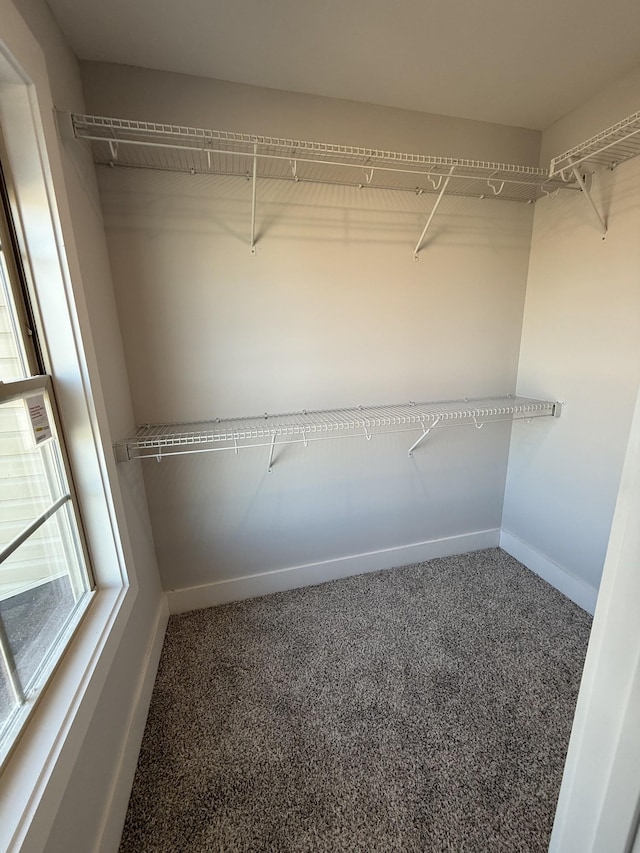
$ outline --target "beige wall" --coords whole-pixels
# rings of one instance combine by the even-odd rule
[[[324,97],[300,94],[186,75],[168,73],[107,63],[81,62],[82,78],[88,111],[115,117],[136,119],[363,147],[529,165],[538,165],[541,134],[536,131]]]
[[[435,197],[387,191],[263,181],[258,186],[258,256],[249,255],[250,183],[240,178],[211,177],[98,168],[100,191],[137,422],[161,422],[373,404],[507,394],[514,389],[533,208],[523,204],[445,197],[418,263],[411,254]],[[267,475],[266,449],[145,463],[145,475],[159,562],[165,590],[203,585],[247,575],[393,549],[500,528],[509,427],[501,424],[480,431],[460,429],[435,432],[410,462],[406,452],[417,436],[331,442],[277,452],[273,475]],[[117,66],[87,63],[81,67],[90,112],[372,146],[521,162],[536,161],[537,133]],[[393,560],[411,562],[412,556],[394,553]]]
[[[518,393],[533,395],[546,390],[568,403],[555,431],[514,432],[510,454],[503,527],[546,558],[596,589],[600,580],[635,398],[640,380],[640,290],[637,283],[640,264],[640,161],[636,158],[611,171],[600,169],[593,178],[593,197],[608,221],[609,231],[606,240],[601,239],[598,224],[585,198],[571,193],[536,205],[518,377]],[[543,151],[553,157],[638,109],[638,72],[623,79],[553,126],[544,136]]]
[[[640,66],[597,93],[584,103],[548,128],[544,133],[542,139],[540,165],[547,167],[552,159],[638,111],[640,107]]]

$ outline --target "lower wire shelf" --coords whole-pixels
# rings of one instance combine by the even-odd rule
[[[421,403],[409,403],[342,409],[312,411],[184,423],[147,424],[139,427],[133,434],[114,443],[117,461],[150,458],[158,460],[171,456],[218,451],[235,451],[250,447],[270,447],[268,471],[271,471],[274,451],[279,445],[358,436],[369,440],[375,435],[403,432],[422,432],[408,451],[409,458],[433,428],[470,425],[480,428],[486,423],[508,420],[527,420],[543,417],[559,417],[563,406],[560,402],[512,396]]]

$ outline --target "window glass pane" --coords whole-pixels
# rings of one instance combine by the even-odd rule
[[[87,605],[90,583],[71,495],[65,472],[48,395],[40,378],[20,385],[19,398],[11,400],[11,383],[0,387],[0,393],[10,398],[0,404],[0,756],[4,755],[14,731],[32,705],[29,701],[39,691],[62,651],[61,639],[66,639],[70,622]]]
[[[2,660],[0,654],[0,733],[4,729],[13,714],[19,707],[19,703],[10,683],[6,662]]]
[[[33,431],[24,400],[19,400],[0,404],[0,550],[12,541],[67,491],[63,486],[59,450],[56,440],[50,440],[36,447]],[[3,579],[0,571],[0,584]]]
[[[0,597],[0,619],[10,654],[14,660],[19,679],[25,693],[28,693],[30,683],[47,658],[65,624],[88,588],[81,568],[80,555],[71,535],[69,520],[69,502],[45,522],[4,561],[0,571],[10,573],[13,577],[28,576],[36,565],[40,566],[39,577],[20,592]]]
[[[22,338],[18,326],[18,315],[13,300],[6,260],[2,245],[0,243],[0,380],[8,381],[27,377],[30,373]]]

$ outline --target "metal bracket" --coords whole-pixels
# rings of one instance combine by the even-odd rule
[[[429,434],[431,430],[435,428],[441,419],[439,416],[431,425],[429,428],[425,429],[423,423],[423,433],[420,437],[411,447],[408,451],[408,458],[412,458],[414,450],[420,445]]]
[[[602,228],[602,239],[605,239],[607,232],[607,226],[596,206],[592,198],[583,176],[580,173],[576,165],[572,165],[572,171],[583,193],[587,199],[600,224]]]
[[[54,115],[59,136],[65,142],[73,142],[77,141],[77,138],[72,118],[72,115],[70,111],[59,110],[54,108]]]
[[[119,463],[131,461],[131,458],[128,445],[123,443],[115,443],[114,446],[114,454],[116,462]]]
[[[454,172],[455,166],[451,166],[449,173],[441,188],[435,203],[414,250],[414,260],[418,261],[418,256],[422,243],[434,216],[447,188],[447,186]]]
[[[252,201],[251,224],[250,249],[251,255],[256,256],[255,239],[255,225],[256,203],[257,166],[257,152],[258,146],[254,144],[253,168],[252,177]]]
[[[269,458],[268,465],[268,469],[267,473],[271,474],[273,467],[273,458],[275,443],[276,436],[274,432],[271,439]]]
[[[373,178],[374,172],[374,168],[371,168],[369,172],[363,169],[364,179],[367,185],[371,184]],[[364,185],[360,182],[357,186],[361,189]]]
[[[497,182],[493,182],[488,179],[487,182],[488,185],[491,189],[494,195],[498,197],[504,188],[505,184],[505,180],[502,180],[498,187]]]

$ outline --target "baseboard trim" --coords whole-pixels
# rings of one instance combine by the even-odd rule
[[[440,557],[497,547],[499,543],[500,529],[491,529],[360,554],[225,580],[187,588],[171,590],[167,592],[169,612],[175,614],[209,607],[240,600],[321,583],[332,580],[369,572],[387,569]]]
[[[150,703],[169,615],[166,598],[164,595],[155,618],[129,714],[116,767],[105,806],[95,848],[100,853],[115,853],[119,848],[127,808]]]
[[[510,532],[502,529],[500,533],[500,547],[532,571],[550,584],[587,612],[593,615],[597,599],[598,591],[582,580]]]

